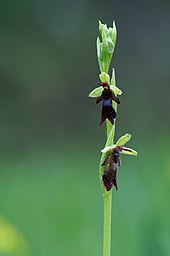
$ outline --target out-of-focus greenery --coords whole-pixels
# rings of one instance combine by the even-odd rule
[[[96,38],[98,34],[98,19],[110,26],[114,18],[118,29],[117,43],[112,65],[116,68],[117,85],[123,92],[117,122],[116,139],[127,132],[133,134],[131,146],[138,151],[139,156],[134,159],[122,156],[122,163],[119,174],[119,191],[113,193],[113,222],[112,249],[113,255],[138,256],[170,256],[170,250],[170,217],[169,197],[170,189],[169,132],[170,128],[169,111],[170,76],[169,72],[170,60],[169,55],[170,35],[169,30],[170,18],[169,11],[170,1],[93,1],[87,0],[77,1],[39,0],[35,1],[19,0],[2,0],[0,4],[0,177],[0,215],[18,239],[24,241],[28,250],[20,246],[19,251],[4,249],[5,243],[0,239],[0,256],[8,255],[17,256],[28,254],[32,256],[65,255],[102,255],[102,198],[98,176],[98,164],[105,139],[103,135],[104,125],[100,128],[100,107],[95,105],[94,100],[87,97],[89,92],[97,86],[99,70],[97,65],[96,50]],[[0,238],[3,230],[0,225]]]
[[[9,255],[24,256],[29,255],[30,251],[29,247],[27,243],[23,238],[22,234],[19,233],[14,226],[9,223],[3,218],[1,216],[0,221],[0,255]]]
[[[90,149],[84,149],[79,147],[79,149],[71,150],[70,148],[62,150],[62,154],[55,154],[54,150],[47,152],[40,150],[38,155],[36,152],[28,153],[22,157],[9,162],[5,161],[1,163],[1,177],[0,184],[1,206],[1,214],[10,220],[23,234],[31,250],[30,255],[85,255],[101,255],[102,245],[102,197],[98,178],[97,163],[99,159],[97,153]],[[163,142],[156,145],[144,147],[139,146],[140,155],[136,158],[126,157],[122,156],[122,165],[119,172],[119,191],[113,193],[113,228],[112,245],[113,255],[157,255],[169,255],[170,251],[169,236],[170,223],[169,220],[170,208],[169,204],[170,182],[168,145],[167,147]]]

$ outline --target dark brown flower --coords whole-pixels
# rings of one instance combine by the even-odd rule
[[[117,147],[111,151],[109,155],[102,164],[102,166],[108,164],[108,167],[104,173],[102,177],[103,182],[106,189],[108,191],[112,189],[113,185],[115,186],[116,190],[118,190],[117,181],[117,177],[118,167],[119,167],[121,162],[120,159],[120,155],[119,151],[120,151],[119,147]]]
[[[96,102],[97,104],[101,102],[102,100],[102,110],[100,126],[107,118],[111,123],[112,125],[114,124],[114,120],[116,117],[116,112],[112,105],[112,100],[113,100],[118,104],[120,104],[120,102],[119,100],[114,93],[110,88],[110,85],[106,82],[102,82],[104,83],[98,83],[103,86],[103,91],[101,95],[96,99]]]

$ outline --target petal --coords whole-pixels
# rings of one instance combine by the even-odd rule
[[[110,151],[115,148],[116,148],[116,144],[111,145],[113,146],[108,146],[101,150],[102,153],[105,153]]]
[[[95,88],[93,91],[92,90],[88,96],[94,98],[94,97],[98,97],[102,94],[103,88],[102,86]]]
[[[125,147],[124,146],[122,151],[120,151],[120,153],[130,155],[137,156],[137,152],[134,150],[130,148]]]
[[[102,72],[99,76],[100,80],[103,82],[108,82],[106,83],[110,84],[110,76],[104,72]]]
[[[118,146],[122,146],[126,144],[131,138],[131,135],[127,133],[128,134],[126,134],[120,138],[119,139],[116,144]]]
[[[121,95],[122,93],[122,91],[117,87],[111,84],[110,87],[113,92],[118,95]]]

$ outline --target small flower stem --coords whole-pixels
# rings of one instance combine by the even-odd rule
[[[99,66],[101,73],[99,76],[102,82],[106,82],[111,85],[115,86],[115,77],[114,68],[113,71],[112,75],[111,84],[110,81],[110,77],[108,73],[113,53],[115,48],[116,42],[117,33],[116,29],[115,22],[113,22],[113,27],[108,28],[106,24],[102,24],[99,20],[99,29],[101,36],[101,42],[99,36],[97,39],[97,54],[99,65]],[[103,256],[110,256],[111,246],[111,217],[112,197],[112,189],[108,192],[105,187],[102,178],[104,173],[105,173],[107,167],[106,165],[102,166],[104,161],[108,155],[108,153],[103,153],[101,157],[99,171],[99,177],[100,179],[104,202],[104,215],[103,238]],[[112,146],[114,141],[115,129],[115,125],[116,124],[112,125],[109,120],[106,120],[107,140],[105,146],[105,147]],[[117,108],[117,103],[112,101],[113,106],[116,112]]]
[[[112,189],[103,196],[104,202],[104,219],[103,236],[103,256],[110,256],[111,246],[111,216],[112,198]]]

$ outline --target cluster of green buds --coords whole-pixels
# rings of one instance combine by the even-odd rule
[[[114,67],[112,70],[112,75],[111,79],[108,73],[110,64],[114,51],[116,43],[117,33],[115,22],[113,22],[113,27],[108,28],[106,24],[102,24],[99,20],[99,31],[101,35],[101,42],[99,37],[97,37],[97,55],[99,66],[101,72],[99,76],[100,80],[99,84],[100,86],[94,89],[89,95],[88,97],[97,98],[96,103],[102,102],[101,124],[106,120],[107,134],[107,140],[104,149],[101,150],[102,154],[100,164],[99,173],[102,186],[104,193],[106,193],[111,189],[113,185],[117,188],[117,182],[116,182],[118,166],[120,165],[120,157],[119,153],[137,156],[137,152],[133,149],[124,147],[125,144],[130,140],[131,136],[130,134],[126,134],[123,136],[114,144],[115,126],[115,122],[117,115],[117,106],[120,102],[117,96],[121,96],[122,92],[123,91],[116,86],[115,71]]]
[[[117,33],[116,29],[115,22],[113,22],[113,27],[109,27],[109,29],[106,24],[102,24],[100,20],[99,23],[99,30],[101,35],[102,41],[101,43],[99,36],[98,38],[97,36],[97,54],[100,70],[102,72],[108,73],[110,64],[115,47],[116,43]]]

